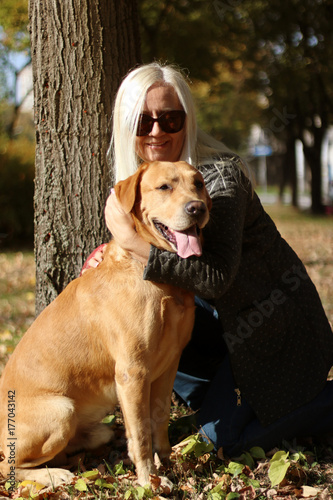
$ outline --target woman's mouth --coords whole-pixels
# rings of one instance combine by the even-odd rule
[[[157,148],[162,147],[166,145],[166,140],[165,142],[155,143],[147,143],[147,146],[153,148]]]

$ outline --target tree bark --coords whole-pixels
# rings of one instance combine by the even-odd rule
[[[36,315],[55,298],[70,281],[79,275],[82,264],[93,248],[109,238],[104,221],[104,204],[113,179],[111,167],[107,164],[106,155],[110,138],[110,121],[114,95],[124,74],[140,60],[140,49],[136,0],[78,0],[30,0],[29,10],[33,73],[36,136],[35,225],[36,293]]]

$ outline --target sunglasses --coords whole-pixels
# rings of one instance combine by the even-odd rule
[[[174,110],[170,111],[167,111],[161,114],[158,118],[154,118],[148,115],[144,114],[140,114],[139,119],[137,131],[136,136],[145,136],[149,134],[152,130],[155,122],[159,122],[158,123],[163,132],[171,134],[179,132],[183,128],[185,121],[186,115],[185,111],[181,110]]]

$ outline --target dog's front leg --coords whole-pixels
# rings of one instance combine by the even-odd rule
[[[178,357],[171,367],[167,370],[157,379],[152,383],[151,392],[151,418],[153,449],[153,451],[157,453],[160,460],[169,457],[171,450],[168,435],[168,427],[170,416],[171,397],[174,381],[178,367],[179,361]]]
[[[152,447],[152,435],[150,413],[150,380],[145,370],[140,367],[126,368],[116,367],[116,382],[118,395],[124,418],[128,445],[128,455],[135,464],[139,483],[143,486],[149,484],[149,478],[150,474],[155,474],[156,470],[153,462]]]

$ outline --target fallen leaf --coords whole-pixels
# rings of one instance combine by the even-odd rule
[[[25,480],[18,485],[24,487],[29,487],[29,486],[37,491],[38,491],[46,487],[46,486],[42,484],[32,480]]]
[[[106,474],[106,466],[104,464],[100,464],[97,468],[97,469],[100,473],[102,475]]]
[[[322,492],[320,492],[318,496],[318,500],[329,500],[331,499],[331,495],[328,489],[329,488],[325,488]]]
[[[281,483],[284,478],[289,467],[291,463],[287,459],[287,454],[284,452],[277,452],[272,459],[271,462],[268,474],[272,486],[275,486]]]
[[[195,492],[195,491],[192,486],[185,485],[181,485],[180,488],[182,490],[188,492]]]
[[[241,494],[241,498],[245,500],[254,500],[256,497],[256,492],[254,488],[250,485],[239,490],[238,493]]]
[[[306,485],[301,487],[302,493],[303,498],[307,498],[314,497],[321,491],[317,488],[312,487],[310,486],[306,486]]]
[[[78,491],[82,491],[83,492],[88,490],[88,487],[84,479],[80,478],[75,484],[74,486]]]
[[[277,495],[277,490],[273,488],[271,489],[269,489],[266,493],[267,498],[272,498]]]
[[[166,477],[162,476],[161,478],[160,476],[160,485],[159,487],[162,493],[166,495],[170,495],[172,491],[174,486],[172,482]]]
[[[154,474],[150,474],[149,479],[150,479],[150,483],[153,491],[157,490],[160,486],[161,482],[161,478],[158,476]]]
[[[90,480],[94,480],[98,478],[99,476],[99,471],[97,470],[89,470],[91,471],[87,471],[81,474],[82,477],[87,479]]]

